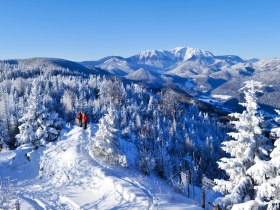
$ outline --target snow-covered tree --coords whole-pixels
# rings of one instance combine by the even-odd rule
[[[75,117],[74,106],[74,96],[72,92],[68,90],[65,90],[61,99],[61,102],[64,108],[65,114],[66,122],[68,122],[74,118]]]
[[[149,175],[154,169],[156,165],[155,159],[154,156],[154,148],[152,142],[151,143],[152,139],[148,137],[147,127],[143,125],[143,129],[141,129],[140,135],[139,135],[137,143],[138,151],[137,165],[139,170],[143,172],[147,175]]]
[[[230,179],[226,180],[215,180],[217,184],[216,189],[217,190],[224,193],[229,193],[225,197],[217,199],[216,202],[224,206],[231,206],[238,203],[243,203],[250,200],[254,200],[255,196],[255,177],[252,177],[248,171],[253,166],[260,161],[267,160],[267,150],[266,146],[268,139],[264,136],[261,128],[263,119],[258,112],[258,106],[256,100],[256,93],[261,91],[262,85],[261,83],[253,81],[247,81],[244,88],[240,90],[244,90],[245,98],[245,102],[240,104],[246,108],[242,113],[234,113],[229,116],[237,120],[231,122],[234,126],[236,131],[228,133],[232,140],[223,142],[221,148],[231,156],[228,158],[222,158],[218,163],[219,167],[225,171]]]
[[[170,114],[171,116],[176,117],[176,114],[178,110],[179,105],[177,93],[170,89],[166,89],[162,94],[161,99],[161,107],[165,114],[168,115]]]
[[[137,161],[137,165],[139,170],[143,172],[147,175],[150,175],[151,173],[154,169],[156,165],[155,158],[154,159],[152,151],[147,148],[143,147],[140,147],[139,151],[139,155]]]
[[[253,166],[249,171],[249,173],[253,178],[254,176],[255,182],[259,185],[255,188],[257,189],[257,194],[256,201],[261,204],[267,205],[267,209],[275,210],[280,208],[280,128],[279,127],[272,129],[272,136],[276,137],[274,144],[274,148],[270,155],[271,160],[267,161],[260,161]],[[275,120],[280,124],[280,119],[278,116]],[[277,113],[280,114],[280,110],[276,110]]]
[[[57,113],[48,110],[43,103],[42,97],[40,93],[41,87],[39,82],[34,81],[32,85],[33,85],[30,96],[28,99],[29,106],[26,108],[26,112],[23,116],[19,121],[21,123],[19,127],[19,133],[20,134],[16,135],[17,143],[19,145],[31,143],[36,146],[43,145],[48,141],[52,141],[56,139],[61,129],[62,123]]]
[[[162,127],[160,124],[159,120],[158,119],[157,124],[158,136],[155,143],[155,152],[154,150],[156,167],[157,172],[160,177],[166,178],[170,177],[171,173],[171,167],[172,169],[171,162],[171,158],[167,150],[167,148],[165,144],[164,139]]]
[[[120,105],[121,103],[124,99],[126,95],[126,92],[123,83],[118,79],[114,79],[116,80],[104,80],[100,85],[100,89],[99,94],[101,97],[102,104],[103,103],[107,104]]]
[[[92,146],[92,150],[95,155],[104,156],[107,160],[113,164],[119,164],[124,167],[128,165],[127,161],[126,156],[122,154],[119,143],[119,131],[116,127],[117,110],[112,106],[111,105],[108,109],[108,113],[103,116],[100,120],[98,124],[99,128],[93,140]]]

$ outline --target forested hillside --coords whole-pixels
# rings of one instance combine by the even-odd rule
[[[121,145],[130,143],[134,144],[137,149],[135,164],[138,169],[146,174],[156,173],[163,178],[167,178],[182,165],[185,158],[194,174],[194,179],[198,183],[203,172],[212,178],[224,176],[217,169],[216,161],[223,155],[219,145],[226,139],[226,127],[213,117],[200,111],[195,105],[191,105],[181,102],[179,96],[172,89],[150,90],[135,84],[124,84],[118,78],[87,74],[79,69],[58,67],[52,64],[42,63],[40,59],[39,63],[32,64],[3,63],[1,69],[1,78],[0,89],[1,129],[2,127],[1,140],[3,146],[13,149],[25,143],[31,143],[37,147],[45,144],[50,141],[54,141],[65,124],[74,124],[77,111],[83,111],[87,113],[91,122],[104,123],[103,130],[115,130],[111,133],[117,141],[123,141],[116,144],[121,151]],[[108,124],[109,119],[113,121]]]

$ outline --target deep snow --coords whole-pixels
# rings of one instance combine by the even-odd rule
[[[21,147],[14,151],[6,151],[0,153],[0,181],[5,182],[9,179],[13,189],[20,201],[21,209],[128,209],[201,209],[196,202],[174,192],[172,188],[155,176],[144,176],[132,168],[127,169],[111,166],[94,157],[89,151],[90,137],[97,131],[97,126],[93,124],[86,131],[81,128],[75,126],[64,130],[57,142],[48,144],[45,148],[41,147],[33,152],[31,147]],[[26,157],[26,153],[30,158],[30,162]]]

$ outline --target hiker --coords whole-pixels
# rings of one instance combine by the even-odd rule
[[[77,115],[78,126],[82,127],[82,113],[79,111]]]
[[[82,113],[82,118],[83,128],[86,129],[87,129],[88,118],[87,117],[86,113]]]

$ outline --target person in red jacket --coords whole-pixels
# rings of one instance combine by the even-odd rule
[[[82,118],[83,128],[86,129],[87,129],[88,118],[87,117],[86,113],[82,113]]]
[[[82,126],[82,113],[79,111],[77,115],[77,118],[78,124],[81,128]]]

